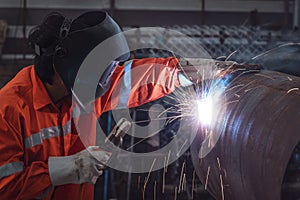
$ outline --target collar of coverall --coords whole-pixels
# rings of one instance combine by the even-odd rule
[[[39,110],[47,106],[52,104],[54,106],[58,107],[57,105],[53,104],[53,103],[48,93],[46,88],[41,80],[39,79],[37,74],[36,74],[33,66],[31,66],[31,70],[30,72],[31,76],[31,80],[33,96],[33,106],[35,110]],[[65,101],[69,104],[71,103],[71,98],[67,99],[68,98],[63,98],[60,102]],[[66,103],[61,103],[64,104]]]

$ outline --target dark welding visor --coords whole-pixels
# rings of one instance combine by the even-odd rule
[[[65,19],[61,27],[60,34],[61,40],[55,49],[54,58],[54,64],[56,70],[62,79],[66,87],[71,91],[73,88],[75,82],[79,82],[83,90],[88,90],[90,85],[95,85],[95,82],[91,82],[91,77],[96,75],[95,68],[102,71],[100,75],[97,79],[95,94],[96,98],[103,95],[108,90],[110,83],[110,78],[118,63],[126,61],[129,57],[129,49],[125,38],[120,27],[106,12],[98,11],[93,11],[82,14],[74,20]],[[90,65],[91,69],[86,73],[78,78],[78,71],[87,57],[97,46],[97,57],[102,60],[92,62]],[[85,101],[91,100],[89,96]],[[106,44],[107,40],[111,41]]]

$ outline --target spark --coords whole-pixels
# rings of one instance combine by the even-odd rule
[[[208,79],[205,80],[203,79],[208,77],[202,77],[198,80],[196,80],[195,87],[177,88],[172,94],[167,96],[168,100],[164,99],[163,101],[169,105],[170,107],[162,111],[152,110],[148,110],[138,109],[142,111],[159,112],[158,118],[141,121],[138,122],[147,122],[151,120],[166,120],[166,124],[172,123],[176,120],[181,120],[184,118],[191,118],[191,120],[187,120],[188,124],[189,122],[192,128],[194,125],[196,129],[201,125],[209,130],[219,118],[217,118],[221,109],[224,110],[223,107],[230,103],[238,102],[238,100],[231,102],[225,103],[226,101],[223,95],[237,87],[241,87],[241,91],[244,85],[237,85],[230,88],[226,91],[226,87],[224,82],[222,79],[218,79],[220,74],[211,73],[215,76],[210,78],[217,78],[213,81]],[[132,148],[136,145],[148,139],[149,138],[144,138],[131,146],[127,150]],[[185,71],[183,66],[179,63],[179,67],[182,71],[186,77],[189,77]],[[221,73],[227,70],[227,71],[231,72],[230,69],[236,64],[231,62],[229,68],[220,72]],[[162,116],[166,113],[172,113],[176,115],[169,117]],[[187,143],[187,140],[181,147],[179,151],[176,155],[180,155],[179,154]],[[165,165],[165,170],[164,176],[167,171],[169,156]],[[232,54],[227,57],[227,60],[236,52],[235,50]],[[162,130],[160,130],[150,135],[156,134]],[[236,97],[240,98],[239,94],[235,94]],[[198,73],[201,68],[196,72]],[[213,66],[211,70],[214,70]],[[256,69],[251,71],[257,71]],[[248,69],[247,73],[250,71]],[[234,77],[236,78],[240,76]],[[242,75],[243,73],[239,74]]]
[[[246,93],[252,90],[257,89],[261,87],[264,87],[260,85],[252,88],[246,89],[243,91]]]
[[[221,171],[221,166],[219,157],[217,157],[218,166],[220,171]]]
[[[171,150],[169,150],[166,164],[166,173],[167,173],[169,161],[170,160]]]
[[[226,61],[228,61],[234,54],[238,52],[238,50],[236,50],[232,52],[225,60]]]
[[[299,44],[297,43],[285,43],[287,44],[283,44],[276,47],[272,49],[266,51],[258,55],[255,55],[257,56],[250,58],[253,60],[254,60],[260,57],[264,56],[273,51],[282,47],[291,45],[295,44]]]
[[[148,139],[148,137],[146,138],[144,138],[134,144],[126,149],[128,151],[130,149],[131,149],[137,145]]]
[[[287,79],[290,81],[293,81],[293,79],[288,76],[287,75]]]
[[[222,194],[221,192],[222,196],[222,200],[226,199],[224,197],[224,188],[223,183],[222,174],[220,174],[220,178],[221,190]]]
[[[230,105],[230,104],[239,102],[241,100],[231,100],[233,101],[226,102],[225,106],[226,105]]]
[[[184,173],[183,178],[183,180],[181,190],[184,191],[185,191],[186,187],[186,173]]]
[[[217,160],[220,173],[219,178],[220,176],[220,181],[222,196],[222,200],[224,200],[224,188],[222,176],[221,171],[222,171],[221,168],[220,159],[221,158],[217,157]]]
[[[235,97],[240,98],[240,95],[239,95],[235,93],[234,96],[237,96]]]
[[[288,89],[287,94],[288,94],[293,91],[299,91],[299,88],[293,88],[289,90]]]
[[[152,165],[151,166],[148,174],[145,180],[144,186],[143,189],[143,194],[144,194],[148,181],[151,174],[153,168],[156,161],[156,157],[153,161]]]
[[[173,104],[169,102],[172,106],[167,110],[177,114],[179,114],[168,119],[168,123],[170,123],[177,119],[181,118],[180,119],[188,117],[192,120],[188,120],[192,126],[196,124],[198,128],[199,123],[205,126],[210,126],[214,116],[214,112],[217,111],[216,104],[219,103],[221,95],[225,89],[224,85],[219,81],[214,81],[214,85],[208,82],[204,85],[202,82],[202,86],[198,86],[192,89],[190,88],[179,88],[172,93],[169,98],[179,103]]]
[[[238,84],[240,85],[236,85],[227,89],[226,92],[227,93],[230,91],[239,87],[243,87],[246,85],[244,84]]]
[[[182,119],[180,118],[190,116],[192,115],[185,114],[184,115],[172,116],[174,117],[167,119],[170,120],[166,123],[171,123],[177,119]]]
[[[167,113],[167,112],[172,110],[172,107],[169,108],[159,114],[158,117],[161,117],[163,114]],[[180,112],[176,112],[179,113],[180,115]],[[174,111],[173,110],[173,112],[174,112]]]
[[[153,118],[150,120],[151,119],[147,120],[149,119],[145,120],[141,120],[137,121],[136,122],[140,123],[152,121],[158,121],[167,120],[171,118],[169,117],[162,117],[158,118]],[[177,118],[183,117],[181,116]]]
[[[175,188],[174,200],[177,200],[177,185]]]
[[[179,184],[178,189],[178,195],[180,193],[181,187],[183,181],[183,177],[185,165],[185,162],[183,162],[181,172]]]
[[[243,89],[247,87],[256,81],[253,81],[255,80],[251,81],[245,85],[246,84],[242,84],[236,85],[227,89],[226,88],[226,92],[225,90],[226,94],[230,92],[232,90],[237,88],[238,87],[242,87],[238,90],[234,92],[238,93],[243,90]]]
[[[176,155],[177,157],[180,156],[180,152],[181,152],[184,146],[184,144],[185,146],[188,140],[187,138],[181,147]]]
[[[143,190],[142,193],[142,199],[145,200],[145,190]]]
[[[226,60],[226,56],[220,56],[215,59],[218,60],[225,58]]]
[[[155,132],[148,135],[148,137],[146,137],[140,140],[132,145],[126,149],[127,151],[131,149],[137,145],[150,138],[150,137],[155,135],[155,134],[160,132],[161,130],[161,129],[157,131],[155,131]]]
[[[164,171],[166,171],[167,158],[165,155],[164,160]]]
[[[257,76],[261,76],[272,80],[276,80],[270,76],[269,76],[262,74],[254,74]]]
[[[261,71],[259,70],[247,70],[245,71],[234,77],[231,81],[232,82],[233,82],[237,79],[244,75],[244,74],[253,73],[257,73]],[[238,69],[233,72],[239,71],[242,69]],[[268,78],[270,78],[269,76]]]
[[[205,190],[207,190],[208,180],[210,172],[210,166],[208,166],[207,174],[206,177],[205,186]]]
[[[161,113],[161,111],[159,110],[146,109],[142,109],[140,108],[135,110],[138,111],[149,112],[156,113]]]

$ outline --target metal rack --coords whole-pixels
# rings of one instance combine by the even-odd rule
[[[240,62],[247,62],[252,58],[264,52],[281,44],[294,42],[298,42],[300,38],[299,32],[289,31],[278,31],[263,29],[262,27],[240,26],[218,26],[214,25],[210,26],[197,26],[199,25],[189,26],[173,26],[163,27],[169,30],[175,31],[179,34],[170,36],[166,35],[156,35],[148,33],[144,33],[137,28],[136,34],[129,35],[129,41],[137,40],[144,44],[160,47],[162,49],[142,49],[135,52],[136,57],[145,57],[149,56],[156,57],[165,57],[173,54],[167,50],[170,49],[176,48],[180,54],[187,55],[190,57],[199,57],[199,51],[196,49],[200,46],[206,51],[211,58],[217,58],[228,59]],[[125,30],[129,30],[128,26]],[[190,43],[191,39],[194,43]]]

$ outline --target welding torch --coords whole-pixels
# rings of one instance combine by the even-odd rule
[[[105,140],[105,143],[109,142],[108,141],[112,142],[115,146],[121,146],[123,142],[123,138],[129,130],[131,128],[131,124],[127,119],[123,118],[121,118],[114,127],[112,131],[110,133]]]

